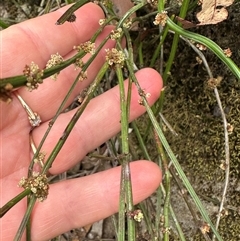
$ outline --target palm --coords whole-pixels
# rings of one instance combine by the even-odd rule
[[[32,240],[46,240],[70,229],[88,224],[113,214],[118,208],[118,200],[120,167],[80,179],[70,180],[51,185],[48,198],[42,203],[37,203],[32,216]],[[2,67],[1,76],[4,77],[21,74],[25,65],[33,61],[43,68],[51,54],[58,52],[66,58],[72,55],[72,47],[88,40],[99,26],[97,21],[104,17],[102,12],[96,5],[90,4],[77,11],[77,22],[60,26],[54,24],[64,10],[58,11],[42,17],[28,21],[10,28],[2,32],[3,49],[1,49],[1,56],[5,63]],[[65,171],[76,163],[90,151],[118,132],[120,127],[119,122],[120,117],[119,104],[119,89],[115,87],[102,95],[92,100],[62,149],[50,170],[53,175]],[[29,135],[30,127],[26,113],[17,98],[13,95],[13,101],[9,104],[1,102],[1,124],[0,128],[1,132],[1,206],[22,191],[17,185],[21,177],[26,177],[32,153],[29,143]],[[57,81],[45,80],[37,91],[29,92],[24,88],[19,89],[18,92],[31,108],[41,116],[42,124],[33,130],[32,136],[37,147],[51,119],[56,111],[77,73],[72,66],[61,72]],[[161,177],[160,171],[156,165],[150,162],[140,161],[132,164],[132,169],[134,201],[139,202],[151,194],[159,184]],[[22,200],[1,219],[1,240],[12,240],[20,223],[26,207],[26,200]],[[158,98],[161,86],[160,76],[153,69],[146,69],[138,72],[137,77],[143,89],[152,94],[148,102],[153,103]],[[59,117],[42,149],[48,155],[55,145],[74,112],[73,110]],[[104,60],[104,50],[98,56],[88,72],[88,79],[79,84],[69,100],[68,105],[80,90],[90,84]],[[137,90],[133,87],[131,110],[131,120],[144,113],[144,108],[138,104],[138,98]],[[111,31],[107,27],[98,39],[97,44]],[[114,41],[109,41],[104,48],[110,48],[114,46]],[[61,36],[71,36],[67,42],[62,41]],[[13,41],[12,36],[19,37]],[[80,32],[78,26],[83,26]],[[48,26],[47,30],[41,26]],[[23,53],[18,53],[20,48]],[[13,53],[14,57],[8,53]]]

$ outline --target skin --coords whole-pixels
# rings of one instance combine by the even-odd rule
[[[36,204],[32,214],[32,240],[47,240],[71,229],[83,226],[104,218],[118,211],[119,191],[120,167],[112,169],[89,176],[77,179],[63,181],[50,186],[48,198],[44,202]],[[49,56],[57,52],[66,59],[73,55],[73,46],[88,40],[99,27],[98,20],[104,18],[102,10],[97,6],[91,3],[76,11],[77,20],[73,23],[66,23],[59,26],[55,25],[56,20],[62,15],[67,8],[60,9],[55,12],[22,23],[11,27],[1,32],[1,47],[0,52],[2,63],[0,71],[1,78],[21,74],[25,65],[33,61],[38,64],[40,68],[44,68]],[[64,146],[50,170],[50,174],[58,174],[65,171],[73,166],[90,151],[98,146],[120,131],[119,88],[115,87],[92,100]],[[1,191],[0,202],[1,206],[23,190],[17,186],[21,177],[26,177],[32,154],[29,143],[29,135],[30,127],[26,113],[18,100],[13,96],[12,102],[8,104],[1,102],[0,107],[0,138],[0,164]],[[42,124],[33,130],[33,141],[38,145],[50,121],[78,72],[71,66],[61,72],[56,82],[48,78],[36,91],[28,92],[24,87],[17,90],[22,97],[31,108],[41,116]],[[138,203],[153,193],[161,182],[161,172],[158,166],[152,162],[141,160],[131,163],[131,170],[133,189],[134,203]],[[26,200],[24,199],[10,210],[0,221],[0,240],[13,240],[26,208]],[[159,96],[162,86],[162,79],[155,70],[148,68],[138,71],[136,75],[143,89],[150,94],[149,102],[152,106]],[[49,155],[75,111],[73,110],[59,117],[42,149]],[[91,83],[104,61],[105,51],[103,50],[98,56],[88,71],[88,79],[78,84],[68,103],[69,104],[80,91]],[[139,97],[135,86],[133,86],[130,116],[131,121],[145,112],[145,108],[138,103]],[[98,45],[113,27],[107,27],[97,41]],[[104,48],[111,48],[115,45],[111,39]]]

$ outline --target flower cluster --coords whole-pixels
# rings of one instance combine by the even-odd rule
[[[163,11],[162,13],[158,13],[155,18],[154,25],[161,25],[163,27],[165,26],[167,19],[167,11]]]
[[[128,19],[127,21],[123,23],[123,27],[127,29],[129,29],[132,25],[132,19]]]
[[[19,183],[19,187],[23,187],[25,189],[30,189],[35,196],[37,197],[38,201],[43,201],[47,198],[49,187],[48,180],[46,175],[40,174],[37,172],[33,172],[32,176],[28,178],[22,177]]]
[[[232,52],[230,48],[228,48],[224,50],[223,51],[226,56],[227,57],[231,57],[232,56]]]
[[[62,63],[63,61],[63,57],[58,53],[54,54],[52,54],[50,59],[48,61],[46,65],[46,69],[48,69],[54,66],[56,66]],[[60,72],[56,73],[50,77],[54,80],[56,80],[59,73]]]
[[[8,83],[6,85],[0,88],[0,100],[1,100],[7,103],[10,103],[12,99],[11,96],[11,92],[13,89],[13,88],[12,84]]]
[[[26,65],[23,71],[24,76],[26,76],[27,81],[26,85],[29,91],[31,91],[35,89],[37,89],[39,84],[43,83],[42,77],[43,75],[43,70],[40,70],[39,66],[33,62],[32,61],[30,65]]]
[[[122,28],[117,28],[119,29],[112,30],[110,36],[110,37],[112,40],[116,40],[120,38],[122,33]]]
[[[83,82],[81,81],[84,81],[86,78],[87,80],[87,72],[80,71],[82,72],[80,72],[79,81]]]
[[[207,47],[205,45],[198,43],[197,42],[196,46],[198,49],[202,51],[207,49]]]
[[[103,19],[100,19],[99,21],[99,25],[102,26],[105,22],[107,20]]]
[[[34,158],[34,163],[39,163],[42,168],[44,165],[44,161],[46,154],[42,152],[41,151],[35,159]]]
[[[79,44],[81,45],[75,46],[72,48],[76,50],[79,52],[82,50],[83,51],[86,53],[91,53],[93,55],[95,52],[95,43],[90,42],[92,41],[88,41],[84,43]]]
[[[221,81],[222,81],[223,77],[219,76],[216,78],[211,78],[207,81],[208,87],[211,87],[209,88],[213,89],[220,85]]]
[[[234,129],[234,126],[229,123],[228,122],[227,127],[228,134],[232,134]]]
[[[136,210],[127,212],[127,215],[129,218],[133,218],[136,222],[141,222],[143,220],[144,216],[141,210],[139,209]]]
[[[117,48],[111,48],[113,49],[108,49],[104,50],[106,51],[106,60],[110,66],[113,66],[114,64],[118,64],[121,66],[119,67],[123,67],[124,62],[125,58],[125,57],[124,53],[120,50],[115,49]]]
[[[204,222],[201,226],[200,229],[203,234],[205,234],[210,232],[210,225],[209,224]]]
[[[135,221],[140,222],[142,221],[144,217],[142,211],[140,210],[135,210],[135,214],[133,218],[134,218]]]
[[[81,58],[77,58],[74,63],[75,69],[76,70],[83,67],[84,63],[82,59]]]

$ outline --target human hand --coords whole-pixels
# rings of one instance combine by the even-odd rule
[[[32,240],[47,240],[71,229],[86,225],[109,216],[118,210],[120,182],[120,167],[112,169],[89,176],[65,181],[50,185],[49,194],[46,200],[42,203],[36,203],[32,215]],[[91,2],[76,11],[77,20],[73,23],[66,23],[60,26],[55,25],[56,20],[65,12],[67,8],[60,9],[55,12],[22,23],[11,27],[1,32],[2,37],[1,54],[1,78],[22,74],[24,67],[33,61],[43,69],[50,55],[58,52],[66,59],[73,55],[73,46],[88,40],[99,27],[98,20],[104,18],[102,10]],[[67,170],[73,166],[89,152],[120,131],[119,88],[115,87],[101,95],[91,101],[73,130],[50,170],[50,174],[58,174]],[[18,194],[22,191],[17,185],[20,179],[27,176],[28,168],[32,156],[32,152],[29,143],[29,135],[30,127],[27,115],[17,98],[13,96],[12,102],[8,104],[3,102],[0,103],[1,127],[1,171],[0,175],[1,181],[1,206]],[[37,89],[30,93],[24,87],[17,90],[19,95],[28,103],[31,108],[41,116],[42,121],[41,125],[33,130],[32,137],[37,147],[47,128],[49,123],[76,76],[78,72],[74,70],[73,65],[61,71],[56,82],[48,78]],[[142,160],[131,163],[131,169],[134,203],[138,203],[153,193],[161,182],[161,173],[159,167],[151,162]],[[26,198],[12,208],[0,221],[1,240],[13,240],[26,209]],[[149,99],[149,104],[153,104],[159,96],[162,85],[161,76],[152,69],[148,68],[138,71],[136,75],[142,88],[151,95]],[[45,153],[49,154],[61,136],[65,128],[75,111],[73,110],[60,116],[54,125],[42,149]],[[114,47],[114,42],[109,40],[88,70],[88,78],[82,82],[79,82],[67,104],[69,104],[80,91],[91,83],[105,60],[105,49]],[[139,97],[136,87],[133,85],[130,117],[131,121],[144,113],[145,108],[138,103]],[[100,43],[112,28],[108,27],[101,34],[96,43]]]

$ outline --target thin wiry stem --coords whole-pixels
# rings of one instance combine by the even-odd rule
[[[30,216],[32,212],[34,206],[37,199],[35,196],[31,196],[31,198],[28,204],[27,209],[25,213],[21,223],[14,239],[14,241],[20,241],[22,237],[23,233],[30,218]]]
[[[159,137],[165,150],[169,157],[172,161],[179,175],[194,201],[199,211],[204,219],[210,226],[214,234],[215,234],[219,241],[223,240],[220,235],[217,231],[207,213],[199,198],[194,190],[182,168],[173,152],[172,151],[164,135],[162,130],[159,126],[159,124],[156,119],[155,116],[148,103],[144,92],[141,88],[133,72],[130,71],[130,75],[137,88],[143,104],[146,108],[146,110],[155,130],[156,130],[157,134]],[[129,61],[127,59],[125,64],[129,65]]]
[[[165,179],[164,177],[165,183],[165,197],[163,210],[164,220],[164,231],[163,229],[164,237],[164,241],[169,241],[169,229],[170,231],[169,216],[170,198],[171,190],[170,192],[171,186],[171,182],[170,180],[171,176],[168,167],[167,161],[167,157],[165,153],[164,149],[156,132],[156,130],[154,130],[154,136],[157,148],[159,154],[164,168],[165,174]]]
[[[46,161],[41,173],[44,174],[46,173],[51,166],[57,155],[66,141],[72,130],[75,125],[85,109],[89,102],[92,98],[95,91],[98,85],[102,79],[107,69],[108,68],[107,63],[105,63],[97,75],[94,81],[89,88],[87,95],[80,107],[79,107],[69,123],[66,127],[64,131],[64,132],[55,146],[54,150],[51,153]]]
[[[168,17],[167,24],[170,29],[179,34],[182,36],[202,44],[209,48],[224,64],[228,67],[237,78],[239,81],[240,77],[240,70],[236,63],[224,54],[224,52],[215,42],[204,36],[185,30],[177,25],[169,18]]]
[[[224,204],[226,197],[227,190],[229,182],[230,164],[230,155],[229,146],[228,125],[227,121],[226,116],[223,109],[219,94],[217,87],[214,87],[214,91],[216,98],[223,122],[224,131],[225,145],[225,181],[223,190],[222,195],[222,197],[217,217],[216,226],[215,224],[216,230],[217,230],[219,226],[221,217],[221,213],[223,209]],[[212,80],[213,76],[206,59],[202,52],[194,45],[188,40],[184,39],[186,38],[180,37],[184,40],[190,45],[199,56],[202,59],[203,63],[207,70],[208,74]],[[212,239],[214,241],[215,239],[215,234]]]
[[[75,87],[79,81],[79,78],[82,72],[85,72],[96,56],[100,51],[103,46],[109,38],[108,36],[107,39],[106,37],[99,46],[96,51],[85,64],[82,68],[81,72],[80,71],[76,78],[69,90],[67,94],[59,107],[55,115],[51,121],[48,128],[45,133],[36,151],[32,160],[32,163],[34,163],[34,160],[38,155],[47,137],[50,132],[53,125],[62,111],[68,99],[73,91]],[[91,39],[94,41],[95,40],[95,36]],[[96,35],[97,37],[97,34]]]
[[[224,129],[225,147],[225,181],[223,190],[222,194],[222,198],[218,213],[217,218],[216,225],[216,229],[218,229],[220,221],[221,215],[226,197],[227,190],[229,182],[230,165],[230,161],[229,144],[229,140],[227,126],[228,125],[224,111],[222,107],[218,91],[216,87],[214,89],[214,93],[215,93],[219,108],[220,108],[221,114],[223,121]],[[213,240],[215,240],[215,236],[213,236]]]

